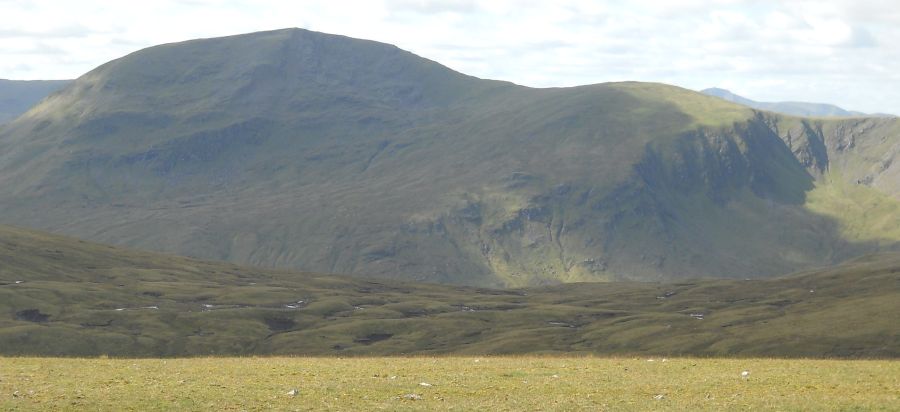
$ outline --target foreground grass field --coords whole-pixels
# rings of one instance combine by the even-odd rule
[[[0,410],[424,410],[761,410],[896,410],[900,404],[900,361],[791,360],[755,359],[518,357],[375,357],[371,358],[262,358],[114,359],[0,358]]]

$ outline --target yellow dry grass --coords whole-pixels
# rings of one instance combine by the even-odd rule
[[[517,357],[297,358],[104,359],[0,358],[0,410],[331,410],[743,410],[896,410],[900,404],[900,361],[797,360],[757,359]]]

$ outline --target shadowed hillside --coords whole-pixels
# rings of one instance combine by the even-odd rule
[[[577,352],[586,353],[862,357],[900,357],[900,330],[895,320],[900,313],[900,257],[895,254],[873,255],[834,267],[768,280],[696,280],[673,283],[614,282],[506,290],[446,286],[265,270],[127,250],[26,230],[0,226],[0,354],[4,355],[133,356],[183,356],[217,354],[304,354],[333,355],[455,353],[476,354]]]
[[[386,44],[294,29],[177,43],[149,48],[100,66],[0,131],[0,220],[120,245],[253,265],[480,286],[526,286],[582,281],[676,279],[701,276],[760,277],[828,264],[875,251],[898,249],[900,213],[897,182],[898,120],[892,119],[811,120],[764,113],[669,85],[627,82],[541,90],[470,77]]]

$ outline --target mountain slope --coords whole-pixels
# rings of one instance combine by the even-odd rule
[[[758,102],[735,94],[728,90],[717,88],[710,88],[700,91],[702,93],[756,109],[765,110],[792,116],[817,117],[893,117],[889,115],[870,115],[856,111],[849,111],[837,106],[830,104],[802,102]]]
[[[828,264],[873,251],[898,249],[900,236],[878,229],[878,221],[897,221],[894,160],[897,137],[897,120],[810,121],[764,113],[672,86],[629,82],[541,90],[469,77],[389,45],[294,29],[162,45],[104,64],[0,130],[0,220],[120,245],[254,265],[483,286],[517,286],[620,279],[651,280],[703,276],[759,277]],[[829,181],[849,182],[867,198],[851,214]],[[858,186],[854,180],[874,167],[879,177]],[[839,180],[824,172],[848,167]]]
[[[57,91],[73,82],[69,80],[37,81],[21,81],[0,79],[0,125],[14,119],[36,104],[42,99],[54,92]]]
[[[485,289],[350,278],[344,276],[283,272],[132,251],[32,231],[0,226],[0,355],[131,356],[184,356],[216,354],[303,354],[336,355],[436,353],[552,353],[556,352],[829,357],[900,357],[900,331],[895,321],[900,311],[900,254],[873,255],[834,267],[768,280],[697,280],[675,283],[598,283],[511,290]]]

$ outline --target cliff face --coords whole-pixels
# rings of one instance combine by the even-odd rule
[[[888,195],[896,197],[900,192],[900,169],[895,162],[900,154],[900,122],[893,118],[860,118],[836,120],[785,118],[771,121],[773,128],[792,150],[800,161],[812,172],[821,177],[828,170],[839,171],[847,182],[874,188]]]

